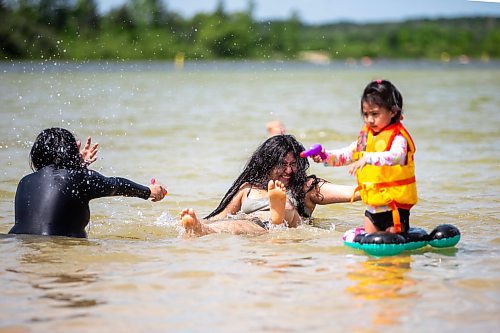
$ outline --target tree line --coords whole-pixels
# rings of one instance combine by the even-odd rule
[[[187,19],[170,9],[160,0],[127,0],[123,5],[103,14],[99,13],[96,0],[0,0],[0,60],[17,59],[121,60],[172,59],[180,55],[186,59],[200,60],[209,59],[273,59],[296,60],[308,53],[317,53],[328,59],[339,60],[362,57],[392,59],[442,59],[460,57],[491,59],[500,58],[500,29],[498,17],[472,17],[448,19],[426,19],[401,22],[361,24],[345,22],[317,25],[304,24],[296,12],[284,20],[260,21],[253,18],[255,4],[249,0],[247,9],[240,12],[227,13],[221,0],[212,13],[199,13]]]

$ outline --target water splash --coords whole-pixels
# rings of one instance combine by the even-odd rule
[[[154,223],[155,225],[162,226],[178,227],[178,222],[177,218],[173,217],[171,214],[166,211],[164,211],[156,220]]]

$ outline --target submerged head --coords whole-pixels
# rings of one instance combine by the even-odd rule
[[[374,132],[379,132],[390,124],[397,123],[402,119],[403,103],[403,99],[401,94],[397,88],[389,81],[385,80],[376,80],[371,82],[365,87],[361,100],[361,114],[366,125],[371,128]]]
[[[48,165],[55,165],[61,167],[79,167],[82,161],[76,140],[73,134],[67,130],[62,128],[50,128],[42,131],[37,137],[32,147],[30,154],[30,164],[33,171],[36,171]]]
[[[267,131],[269,136],[285,134],[286,130],[284,125],[281,121],[277,120],[273,120],[275,121],[271,121],[266,124]]]

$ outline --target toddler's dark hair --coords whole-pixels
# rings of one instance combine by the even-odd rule
[[[395,123],[401,119],[403,110],[403,98],[401,94],[397,88],[389,81],[385,80],[376,80],[369,83],[365,88],[362,95],[361,102],[361,115],[363,111],[362,107],[364,102],[386,108],[391,111],[395,111],[395,114],[392,118],[391,123]]]

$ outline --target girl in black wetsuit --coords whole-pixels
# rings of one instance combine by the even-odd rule
[[[35,172],[22,178],[18,186],[15,199],[15,224],[8,233],[15,234],[53,235],[86,238],[87,236],[85,229],[90,219],[89,201],[95,198],[120,195],[147,199],[152,197],[152,201],[161,201],[167,192],[163,186],[157,183],[146,186],[141,185],[124,178],[114,177],[106,177],[95,171],[88,169],[79,152],[79,146],[74,136],[68,130],[60,128],[51,128],[43,131],[39,134],[31,150],[30,157],[31,168]]]

